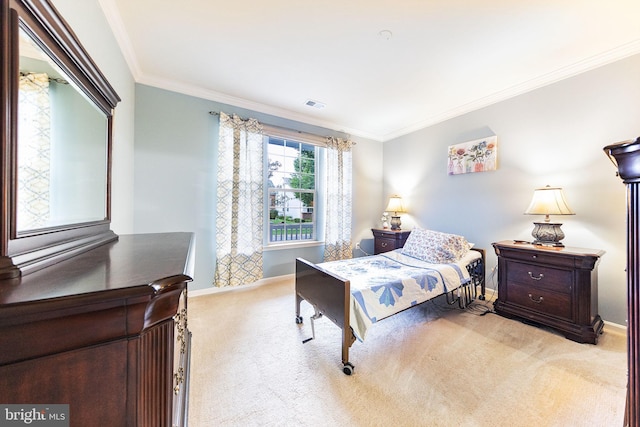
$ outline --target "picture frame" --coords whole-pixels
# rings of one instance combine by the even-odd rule
[[[453,175],[469,173],[492,171],[497,169],[497,135],[474,140],[458,144],[448,146],[448,160],[447,171],[449,175]]]

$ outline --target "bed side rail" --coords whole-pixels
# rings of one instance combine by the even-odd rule
[[[467,266],[467,268],[471,277],[471,283],[474,289],[477,289],[477,286],[480,286],[481,290],[480,294],[478,298],[481,300],[485,300],[486,287],[485,276],[486,265],[485,256],[485,250],[478,248],[473,248],[471,249],[480,252],[481,258],[473,262]]]
[[[464,309],[468,307],[476,298],[483,300],[485,299],[485,274],[484,253],[484,249],[473,249],[481,254],[481,258],[476,259],[467,265],[466,268],[470,276],[470,281],[446,294],[446,300],[449,305],[458,304],[459,308]],[[478,292],[478,285],[481,289],[479,294]]]

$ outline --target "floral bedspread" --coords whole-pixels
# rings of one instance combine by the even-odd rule
[[[357,339],[363,342],[368,328],[375,322],[413,306],[453,290],[468,282],[471,278],[465,266],[482,255],[476,251],[470,251],[458,262],[450,264],[431,264],[402,254],[400,249],[383,254],[318,264],[321,268],[350,281],[351,293],[350,324]]]

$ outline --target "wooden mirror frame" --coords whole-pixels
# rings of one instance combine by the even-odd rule
[[[116,239],[117,235],[110,229],[111,207],[111,154],[113,111],[120,99],[78,40],[74,33],[49,0],[0,0],[0,168],[0,279],[14,278],[45,267]],[[19,28],[27,29],[31,36],[51,57],[107,118],[107,150],[106,215],[104,220],[72,224],[18,233],[16,219],[17,183],[17,133],[19,66]]]

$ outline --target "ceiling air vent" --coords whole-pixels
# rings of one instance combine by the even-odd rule
[[[305,105],[319,109],[321,109],[325,108],[326,105],[323,103],[316,101],[311,100],[307,100],[305,104]]]

